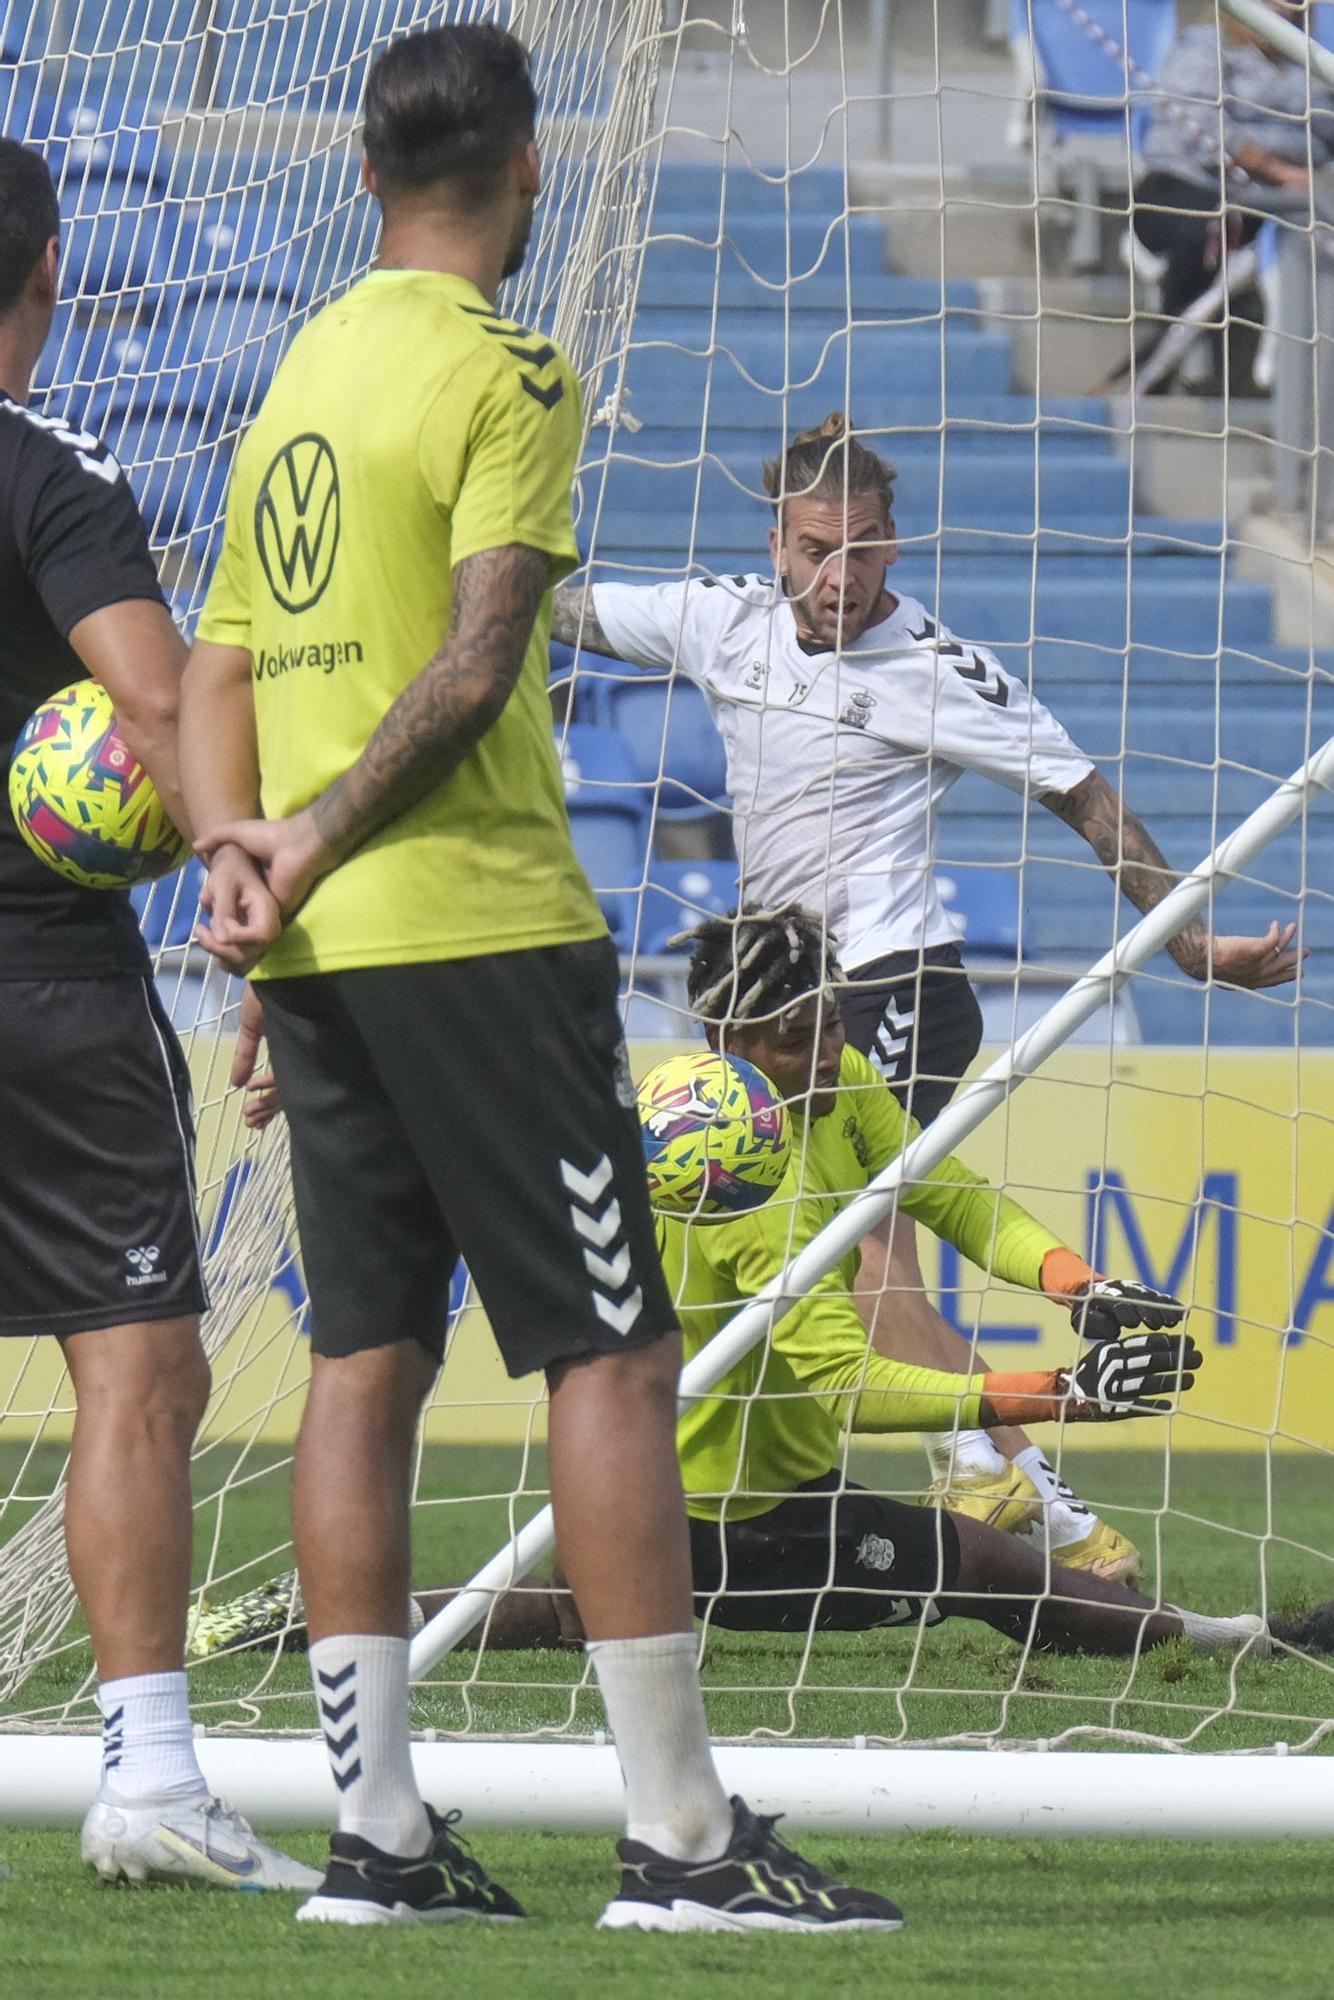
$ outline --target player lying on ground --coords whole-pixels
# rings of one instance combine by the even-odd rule
[[[1175,1300],[1098,1280],[1051,1232],[950,1157],[902,1196],[907,1209],[999,1278],[1056,1296],[1086,1334],[1105,1334],[1073,1369],[1030,1375],[983,1374],[962,1388],[956,1375],[896,1362],[872,1351],[851,1294],[858,1254],[852,1251],[677,1427],[687,1497],[697,1614],[731,1630],[860,1630],[952,1615],[976,1617],[1014,1638],[1058,1651],[1121,1654],[1183,1635],[1203,1650],[1269,1647],[1259,1617],[1215,1618],[1152,1603],[1126,1586],[1082,1572],[1051,1571],[1036,1550],[965,1515],[915,1507],[865,1491],[840,1475],[845,1430],[882,1434],[961,1422],[1108,1421],[1162,1411],[1179,1385],[1188,1389],[1201,1356],[1185,1336],[1126,1331],[1119,1321],[1174,1325],[1184,1312]],[[685,1324],[687,1353],[700,1349],[747,1298],[756,1295],[870,1178],[898,1156],[913,1129],[864,1056],[847,1045],[831,992],[837,977],[818,919],[797,911],[707,924],[697,933],[688,989],[712,1044],[757,1065],[788,1099],[795,1130],[789,1172],[768,1204],[723,1224],[658,1219],[659,1252]],[[499,1600],[484,1626],[485,1644],[500,1648],[578,1643],[581,1634],[568,1592],[533,1579]],[[200,1618],[193,1641],[199,1653],[270,1637],[298,1620],[290,1579],[278,1579]],[[418,1613],[432,1614],[449,1593],[418,1596]]]
[[[245,1889],[314,1887],[319,1876],[259,1841],[246,1823],[211,1796],[195,1752],[183,1659],[193,1528],[188,1461],[211,1381],[198,1330],[204,1295],[195,1212],[191,1088],[183,1055],[156,995],[149,959],[127,897],[66,882],[28,851],[7,808],[0,822],[0,1337],[57,1339],[78,1403],[63,1516],[69,1570],[90,1630],[104,1726],[102,1784],[80,1836],[83,1858],[108,1880],[167,1875]],[[29,407],[30,381],[51,328],[58,292],[59,210],[50,174],[40,154],[0,138],[0,770],[32,708],[90,674],[111,694],[122,735],[151,777],[177,826],[187,826],[177,778],[176,713],[186,650],[164,602],[144,527],[123,472],[108,449],[77,422]]]
[[[850,1043],[872,1059],[922,1126],[939,1114],[981,1043],[982,1021],[934,875],[934,812],[966,769],[1039,801],[1083,837],[1137,910],[1151,910],[1176,879],[1148,830],[1056,719],[985,647],[958,639],[916,600],[890,591],[887,573],[896,559],[892,470],[836,413],[763,468],[776,519],[768,540],[773,572],[645,587],[606,582],[557,588],[553,637],[646,668],[677,670],[699,685],[723,734],[743,899],[772,910],[794,902],[823,915],[844,974],[839,998]],[[952,1429],[927,1440],[937,1496],[995,1525],[1024,1532],[1040,1516],[1055,1561],[1132,1581],[1141,1569],[1138,1551],[1063,1488],[1039,1447],[1013,1426],[993,1435]],[[883,1353],[941,1368],[970,1369],[977,1357],[926,1300],[911,1218],[902,1213],[882,1243],[868,1243],[862,1277],[870,1301],[889,1294],[872,1336]],[[1294,924],[1257,938],[1212,936],[1197,918],[1167,948],[1189,975],[1262,988],[1295,976]]]

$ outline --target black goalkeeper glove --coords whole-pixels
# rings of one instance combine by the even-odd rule
[[[1126,1329],[1143,1326],[1154,1332],[1179,1324],[1185,1315],[1186,1307],[1171,1295],[1135,1282],[1094,1277],[1087,1284],[1071,1308],[1072,1324],[1083,1339],[1093,1342],[1118,1341]]]
[[[1091,1350],[1067,1375],[1067,1418],[1071,1421],[1103,1422],[1163,1413],[1174,1407],[1171,1398],[1190,1389],[1204,1358],[1190,1336],[1154,1332],[1107,1340]]]

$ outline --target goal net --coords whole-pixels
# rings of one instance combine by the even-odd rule
[[[585,383],[586,442],[575,505],[591,575],[643,585],[772,575],[762,463],[833,409],[897,469],[895,591],[1002,664],[1119,786],[1178,871],[1195,869],[1331,736],[1328,527],[1333,317],[1319,209],[1266,201],[1223,146],[1227,215],[1195,231],[1180,186],[1157,197],[1165,228],[1142,227],[1154,131],[1180,166],[1224,127],[1224,84],[1174,97],[1160,85],[1176,10],[1144,0],[1038,0],[893,9],[874,0],[512,0],[46,0],[0,7],[3,130],[42,146],[56,171],[65,223],[64,296],[39,382],[46,403],[105,435],[137,490],[177,615],[190,627],[215,557],[229,457],[291,336],[374,257],[375,213],[357,187],[358,107],[370,59],[392,34],[453,19],[503,19],[532,47],[546,182],[529,260],[505,307],[565,342]],[[1252,994],[1186,976],[1161,949],[1103,979],[1083,1020],[1038,1033],[1041,1066],[961,1141],[962,1156],[1105,1270],[1178,1293],[1207,1360],[1197,1388],[1169,1420],[1037,1436],[1078,1500],[1137,1547],[1149,1596],[1212,1614],[1297,1614],[1334,1595],[1326,1506],[1334,1439],[1334,833],[1327,762],[1201,892],[1205,924],[1230,937],[1293,921],[1308,955],[1297,980]],[[964,1619],[852,1632],[733,1633],[706,1617],[699,1628],[710,1724],[736,1744],[1124,1747],[1245,1753],[1325,1744],[1334,1684],[1318,1659],[1203,1657],[1180,1643],[1118,1659],[1053,1657]],[[240,990],[189,943],[198,884],[192,868],[139,899],[195,1085],[214,1391],[196,1455],[196,1605],[213,1608],[291,1570],[287,1494],[310,1332],[282,1122],[248,1135],[227,1076]],[[726,737],[680,658],[645,672],[582,645],[552,648],[552,705],[574,832],[621,955],[627,1031],[638,1070],[696,1039],[678,934],[745,897]],[[984,1063],[1006,1055],[1136,923],[1093,851],[1031,794],[965,772],[936,815],[937,877],[984,1011]],[[62,1489],[73,1403],[53,1342],[7,1342],[0,1356],[0,1727],[21,1732],[91,1732],[93,1666],[61,1550]],[[507,1381],[461,1270],[444,1365],[421,1432],[414,1571],[424,1592],[466,1581],[546,1503],[542,1385]],[[413,1723],[450,1743],[586,1744],[605,1725],[580,1653],[498,1651],[483,1622],[421,1671]],[[1065,1313],[990,1279],[923,1232],[925,1286],[959,1345],[1004,1370],[1066,1365],[1076,1345]],[[307,1673],[287,1643],[212,1654],[191,1667],[196,1719],[223,1738],[314,1734]],[[838,1474],[914,1502],[930,1476],[917,1439],[846,1438]],[[893,738],[851,711],[830,732],[826,789],[871,781]],[[1303,96],[1276,118],[1288,159],[1318,171],[1328,148]],[[1332,63],[1302,46],[1284,56],[1318,107]],[[1195,35],[1235,37],[1230,15],[1192,8]]]

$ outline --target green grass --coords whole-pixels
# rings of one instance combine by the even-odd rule
[[[168,1888],[135,1892],[96,1890],[82,1882],[69,1834],[10,1833],[5,1846],[15,1879],[0,1885],[5,1991],[28,2000],[65,2000],[74,1993],[107,2000],[282,2000],[412,2000],[441,1993],[471,2000],[620,2000],[678,2000],[682,1992],[740,2000],[893,1994],[896,2000],[987,1992],[1076,1992],[1103,2000],[1143,2000],[1191,1990],[1209,2000],[1251,2000],[1262,1991],[1313,2000],[1328,1992],[1334,1918],[1327,1892],[1328,1850],[1315,1844],[1170,1846],[1160,1843],[977,1840],[937,1834],[893,1841],[806,1842],[821,1863],[897,1896],[909,1919],[897,1936],[830,1939],[625,1937],[591,1928],[612,1880],[607,1842],[540,1835],[488,1836],[482,1847],[489,1868],[526,1897],[532,1916],[525,1927],[376,1932],[297,1928],[290,1900]],[[290,1846],[313,1861],[320,1845],[311,1835],[295,1835]]]
[[[287,2000],[421,1992],[443,1972],[452,1989],[485,2000],[541,1982],[545,2000],[634,1990],[648,2000],[683,1982],[739,2000],[770,1993],[797,1954],[814,1991],[863,1994],[889,1974],[897,1995],[965,1993],[984,1983],[1076,1982],[1099,1996],[1155,1995],[1189,1978],[1205,1996],[1253,1995],[1262,1979],[1288,1995],[1325,1993],[1334,1919],[1320,1885],[1328,1871],[1327,1849],[1305,1846],[999,1841],[950,1836],[808,1843],[818,1858],[903,1900],[911,1925],[901,1938],[829,1941],[625,1939],[595,1935],[589,1926],[613,1879],[607,1842],[573,1837],[489,1835],[481,1845],[488,1864],[529,1902],[535,1920],[520,1932],[367,1935],[296,1931],[286,1901],[187,1891],[97,1892],[82,1879],[71,1835],[0,1829],[0,1850],[16,1872],[0,1889],[7,1989],[35,1999],[82,1989],[111,1996],[250,1996],[280,1989]],[[891,1632],[820,1639],[805,1667],[797,1640],[714,1634],[704,1668],[711,1723],[718,1735],[934,1737],[980,1732],[1049,1737],[1084,1724],[1142,1730],[1215,1750],[1299,1740],[1334,1711],[1334,1675],[1325,1667],[1278,1659],[1229,1669],[1166,1647],[1135,1663],[1037,1658],[1021,1674],[1018,1651],[986,1628],[957,1621],[927,1636],[913,1665],[913,1635]],[[1167,1512],[1160,1453],[1091,1458],[1082,1469],[1083,1494],[1141,1543],[1170,1598],[1218,1613],[1258,1607],[1264,1573],[1270,1605],[1309,1603],[1334,1595],[1334,1566],[1323,1550],[1328,1503],[1324,1465],[1315,1459],[1177,1455]],[[414,1700],[418,1726],[508,1732],[601,1724],[601,1709],[569,1655],[455,1656]],[[422,1471],[415,1574],[423,1586],[459,1578],[500,1543],[521,1464],[517,1449],[429,1450]],[[244,1583],[280,1567],[287,1479],[274,1454],[254,1453],[217,1519],[212,1460],[200,1467],[199,1568],[254,1564]],[[262,1727],[311,1728],[305,1661],[247,1656],[212,1663],[195,1677],[196,1699],[210,1723],[238,1718],[260,1679]],[[35,1674],[9,1706],[9,1716],[68,1704],[87,1670],[86,1651],[71,1647]],[[5,1510],[0,1535],[14,1531],[57,1473],[60,1455],[0,1453],[0,1490],[28,1495]],[[920,1476],[917,1456],[872,1454],[853,1460],[853,1475],[890,1490],[912,1491]],[[534,1457],[519,1518],[541,1504],[541,1456]],[[321,1839],[308,1832],[292,1836],[293,1849],[315,1860]]]

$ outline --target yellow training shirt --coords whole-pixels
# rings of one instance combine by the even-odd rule
[[[837,1467],[844,1431],[924,1431],[978,1425],[981,1381],[890,1360],[873,1352],[851,1291],[861,1259],[855,1248],[821,1280],[719,1384],[680,1418],[677,1436],[689,1513],[703,1519],[719,1519],[724,1498],[729,1519],[766,1513],[800,1485]],[[849,1198],[899,1155],[917,1130],[866,1057],[850,1047],[844,1050],[834,1108],[816,1121],[793,1117],[792,1161],[777,1191],[763,1207],[724,1223],[658,1221],[658,1238],[664,1269],[680,1314],[687,1360],[833,1219]],[[900,1193],[901,1207],[1006,1282],[1038,1290],[1043,1257],[1060,1239],[952,1156]]]
[[[237,456],[229,493],[225,545],[198,628],[200,638],[251,653],[263,814],[274,819],[300,811],[354,763],[391,704],[439,649],[450,621],[453,566],[484,551],[518,542],[549,553],[553,583],[577,565],[570,492],[580,436],[579,388],[566,357],[553,343],[498,316],[470,281],[424,270],[372,272],[297,335]],[[537,621],[517,685],[499,719],[453,774],[325,878],[264,959],[260,975],[277,976],[472,956],[598,938],[607,928],[572,848],[546,690],[550,600]]]

